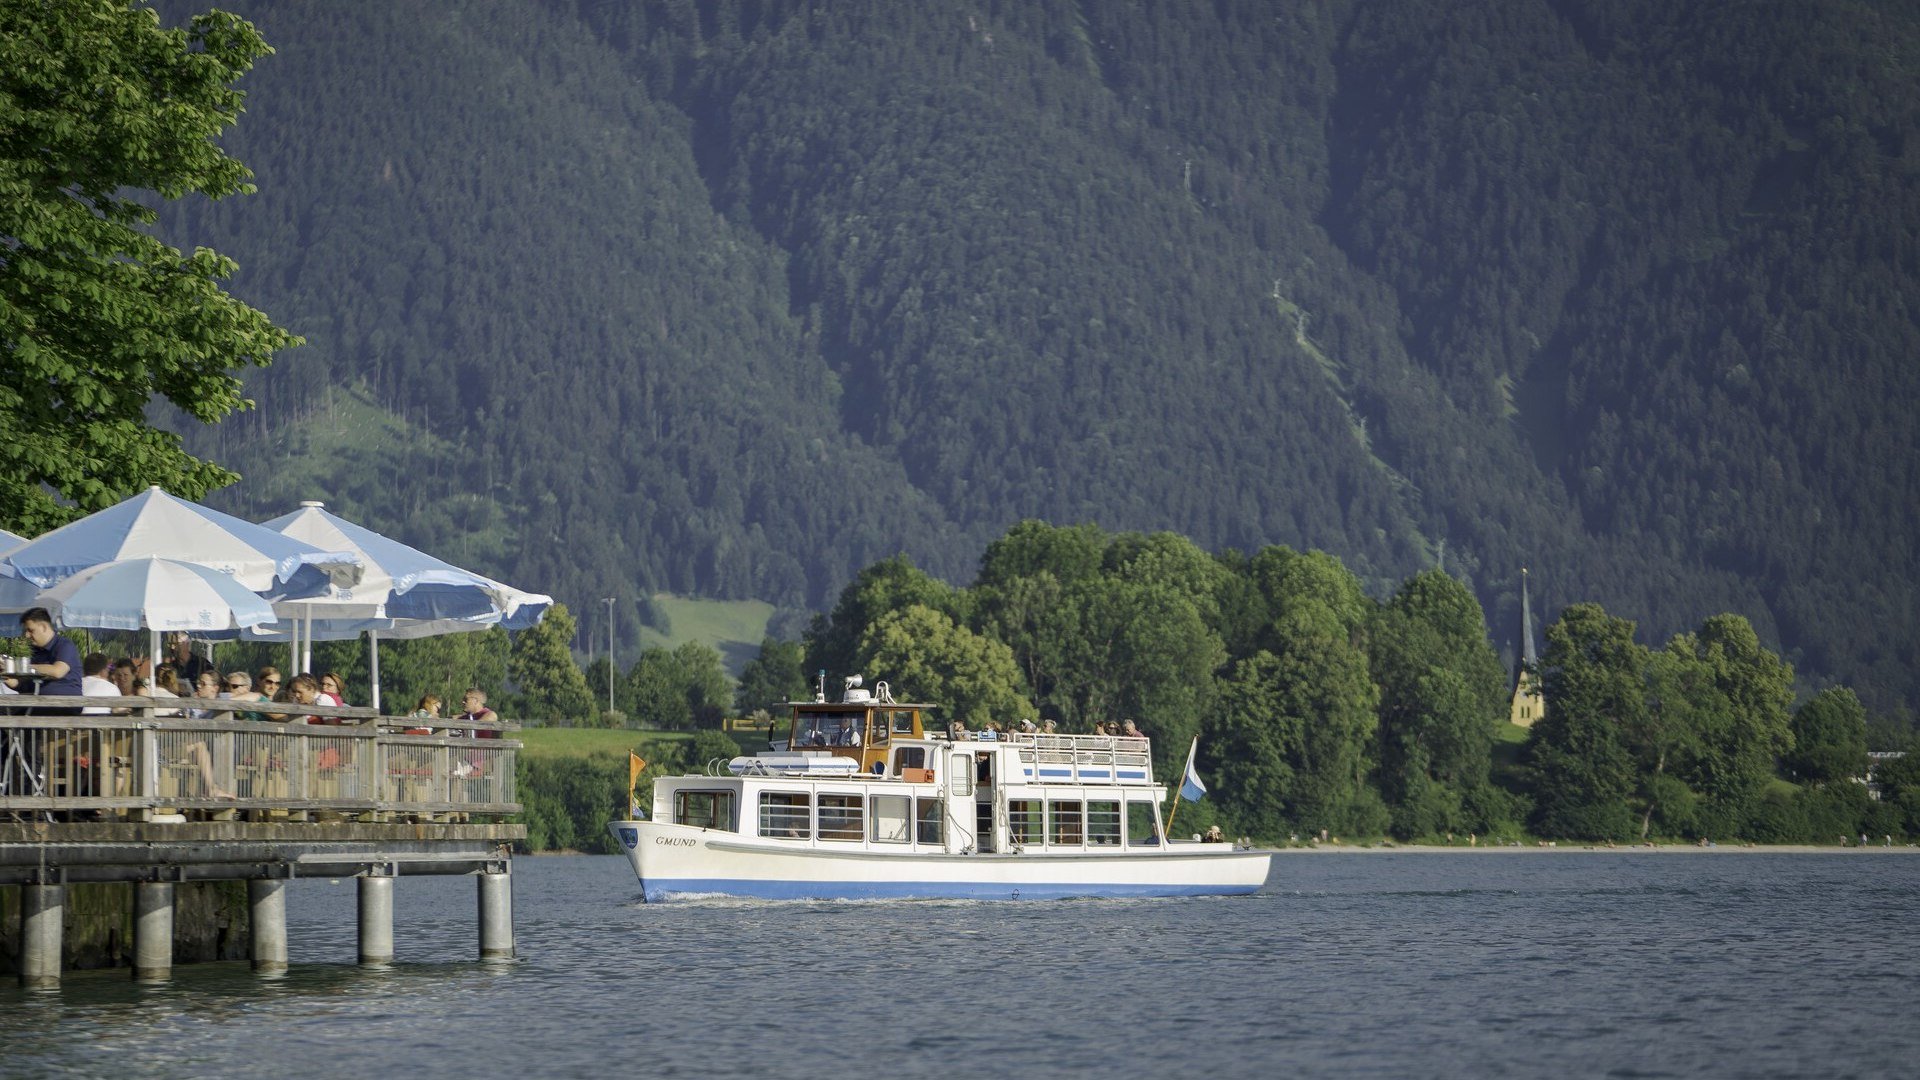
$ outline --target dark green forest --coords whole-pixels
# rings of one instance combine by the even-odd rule
[[[574,607],[621,595],[627,640],[652,591],[768,599],[798,612],[827,610],[861,570],[900,554],[941,582],[975,580],[988,547],[1016,521],[1088,522],[1116,534],[1178,532],[1208,552],[1321,549],[1339,558],[1372,604],[1436,564],[1468,586],[1510,657],[1523,565],[1548,616],[1589,601],[1659,642],[1732,612],[1793,668],[1801,695],[1843,683],[1878,713],[1920,702],[1917,254],[1920,250],[1920,8],[1886,2],[1664,5],[1640,0],[1276,4],[628,2],[329,5],[238,3],[276,49],[244,81],[246,114],[221,142],[254,171],[257,195],[164,207],[161,236],[237,259],[231,290],[307,341],[244,379],[254,410],[208,429],[178,417],[191,449],[244,474],[215,503],[264,517],[305,498]]]

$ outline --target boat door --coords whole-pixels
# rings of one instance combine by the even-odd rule
[[[974,766],[975,780],[974,791],[975,811],[973,817],[978,851],[985,853],[997,851],[995,823],[995,796],[997,789],[995,766],[997,756],[992,750],[979,750],[974,752]]]
[[[951,853],[982,850],[978,845],[976,827],[977,818],[974,762],[972,750],[964,748],[951,749],[946,759],[947,771],[947,814],[949,825],[946,850]]]

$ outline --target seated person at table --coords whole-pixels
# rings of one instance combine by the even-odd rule
[[[463,695],[463,713],[456,719],[491,723],[499,721],[499,716],[486,705],[487,696],[484,690],[477,687],[470,687]],[[474,729],[467,732],[452,732],[448,734],[465,734],[475,738],[501,738],[499,730],[483,729]]]
[[[426,694],[420,698],[414,711],[410,714],[410,718],[421,720],[439,720],[443,702],[436,694]],[[404,734],[421,735],[433,734],[433,729],[429,726],[416,726],[405,729]]]
[[[327,703],[342,707],[346,704],[344,696],[344,680],[337,672],[329,671],[319,676],[318,681],[323,700],[330,698]]]
[[[111,664],[105,653],[95,652],[87,655],[83,661],[82,695],[92,697],[114,697],[123,696],[123,690],[106,676]],[[81,710],[83,714],[97,715],[112,713],[111,709],[105,706],[87,706]]]
[[[36,607],[26,611],[20,616],[19,625],[32,647],[29,659],[31,673],[4,676],[6,680],[17,692],[50,696],[80,696],[82,692],[82,661],[77,648],[72,641],[56,633],[49,612],[44,608]]]
[[[190,687],[197,686],[202,673],[215,671],[213,664],[207,659],[192,652],[192,640],[186,632],[179,632],[171,636],[171,652],[166,661],[173,666],[182,682]]]
[[[193,683],[191,697],[203,701],[216,701],[221,695],[221,686],[219,673],[210,668],[200,673]],[[204,706],[187,709],[187,715],[192,718],[205,719],[213,718],[224,714],[224,710],[212,707]]]

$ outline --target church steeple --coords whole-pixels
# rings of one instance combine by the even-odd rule
[[[1529,728],[1545,714],[1545,703],[1538,672],[1538,655],[1536,650],[1531,613],[1527,569],[1522,569],[1522,598],[1521,657],[1515,674],[1513,694],[1510,709],[1510,721],[1517,725]]]

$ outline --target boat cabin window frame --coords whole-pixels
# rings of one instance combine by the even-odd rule
[[[1082,799],[1049,799],[1047,808],[1048,842],[1050,846],[1069,847],[1082,847],[1085,841],[1085,807]]]
[[[889,709],[881,711],[880,715],[884,718],[885,726],[893,735],[910,736],[914,733],[917,710],[907,709]]]
[[[816,836],[823,841],[847,841],[858,842],[865,839],[865,797],[859,793],[835,792],[820,792],[816,797]]]
[[[684,788],[673,792],[672,823],[694,827],[731,832],[736,829],[737,792],[728,788]]]
[[[913,840],[914,826],[912,799],[905,795],[877,794],[869,796],[869,827],[871,840],[877,843],[906,844]]]
[[[915,798],[915,843],[923,845],[945,847],[945,800],[939,796],[921,796]]]
[[[894,750],[893,776],[901,776],[906,769],[927,769],[927,747],[916,745],[899,747]]]
[[[812,837],[812,798],[810,792],[765,790],[760,792],[758,802],[758,836],[785,841],[809,841]]]
[[[1044,799],[1008,799],[1009,842],[1016,845],[1029,846],[1042,846],[1046,836]]]
[[[1161,829],[1158,801],[1154,799],[1128,797],[1123,804],[1123,827],[1129,846],[1158,846]]]
[[[1124,832],[1122,810],[1123,800],[1115,799],[1088,799],[1085,804],[1085,838],[1087,846],[1116,847],[1121,845]]]
[[[847,708],[828,711],[806,711],[795,715],[789,741],[791,749],[824,749],[857,747],[861,743],[845,741],[847,734],[862,740],[868,710],[856,708]]]

